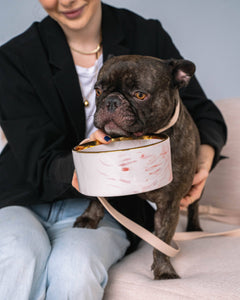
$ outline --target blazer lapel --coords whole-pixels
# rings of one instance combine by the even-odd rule
[[[109,55],[119,56],[120,55],[125,55],[130,53],[128,46],[126,45],[126,41],[125,36],[122,30],[122,27],[118,20],[114,15],[111,9],[108,5],[102,4],[102,25],[103,47],[103,60],[106,61]]]
[[[39,27],[42,40],[47,51],[48,52],[49,62],[52,67],[53,73],[53,81],[71,122],[77,138],[79,142],[84,137],[85,129],[85,114],[82,96],[78,77],[72,57],[65,35],[60,26],[54,20],[48,17],[41,22]],[[129,50],[125,43],[125,36],[121,29],[121,26],[113,15],[109,6],[102,4],[103,21],[102,22],[103,48],[103,60],[105,61],[109,55],[122,55],[129,54]]]
[[[70,64],[66,62],[62,69],[57,72],[53,78],[54,81],[67,112],[70,120],[75,131],[79,142],[84,138],[85,130],[85,113],[84,109],[82,96],[78,79],[77,74],[75,74],[75,67]]]
[[[85,128],[85,115],[83,101],[79,82],[75,67],[70,50],[68,46],[66,38],[62,30],[58,24],[53,20],[51,18],[47,17],[42,24],[43,25],[45,42],[48,51],[49,57],[49,62],[52,67],[53,71],[53,81],[57,90],[66,109],[69,118],[71,122],[77,137],[79,141],[84,138]]]

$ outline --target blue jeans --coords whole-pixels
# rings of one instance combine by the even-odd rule
[[[89,200],[83,199],[70,199],[48,204],[35,205],[28,208],[17,206],[7,207],[0,210],[0,299],[15,300],[85,300],[102,299],[108,276],[107,272],[110,266],[122,258],[129,244],[125,232],[120,226],[107,212],[96,230],[77,228],[72,227],[75,220],[88,206]]]

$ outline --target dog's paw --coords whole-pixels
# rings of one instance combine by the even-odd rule
[[[154,274],[154,280],[161,280],[174,279],[178,279],[180,278],[178,274],[176,273],[165,273],[155,274],[155,271]]]
[[[97,228],[99,222],[97,221],[99,220],[95,220],[91,218],[85,216],[81,216],[77,218],[73,226],[74,227],[82,228],[95,229]]]
[[[174,279],[178,279],[180,278],[178,274],[176,272],[171,265],[170,265],[163,267],[164,266],[157,267],[153,262],[152,268],[154,275],[154,280],[159,280]]]

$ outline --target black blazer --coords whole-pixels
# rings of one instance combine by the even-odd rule
[[[41,23],[36,22],[25,32],[0,48],[0,124],[4,131],[9,143],[0,156],[0,207],[11,205],[26,205],[79,196],[78,192],[71,186],[71,182],[74,168],[70,150],[84,138],[85,128],[85,119],[83,102],[79,83],[71,53],[64,34],[58,24],[51,17],[46,17]],[[118,9],[102,4],[103,14],[102,29],[103,43],[103,56],[105,61],[109,55],[136,54],[155,56],[164,59],[181,57],[168,34],[164,30],[159,22],[155,20],[146,20],[126,10]],[[194,77],[190,84],[181,94],[183,100],[195,121],[200,132],[202,143],[210,144],[215,148],[216,154],[214,164],[218,161],[220,151],[226,140],[226,129],[224,121],[216,106],[207,98]],[[114,201],[115,205],[121,210],[132,218],[146,225],[148,215],[152,215],[152,211],[146,203],[132,196],[123,198],[127,201]]]

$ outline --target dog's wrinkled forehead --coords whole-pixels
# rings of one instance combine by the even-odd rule
[[[99,74],[97,84],[101,84],[103,88],[104,87],[109,87],[109,86],[121,89],[134,89],[143,88],[149,92],[154,89],[154,82],[156,82],[156,78],[160,78],[159,79],[158,83],[165,86],[169,85],[171,80],[171,76],[170,72],[165,63],[150,57],[138,56],[120,56],[116,57],[113,57],[107,61],[105,63]]]

